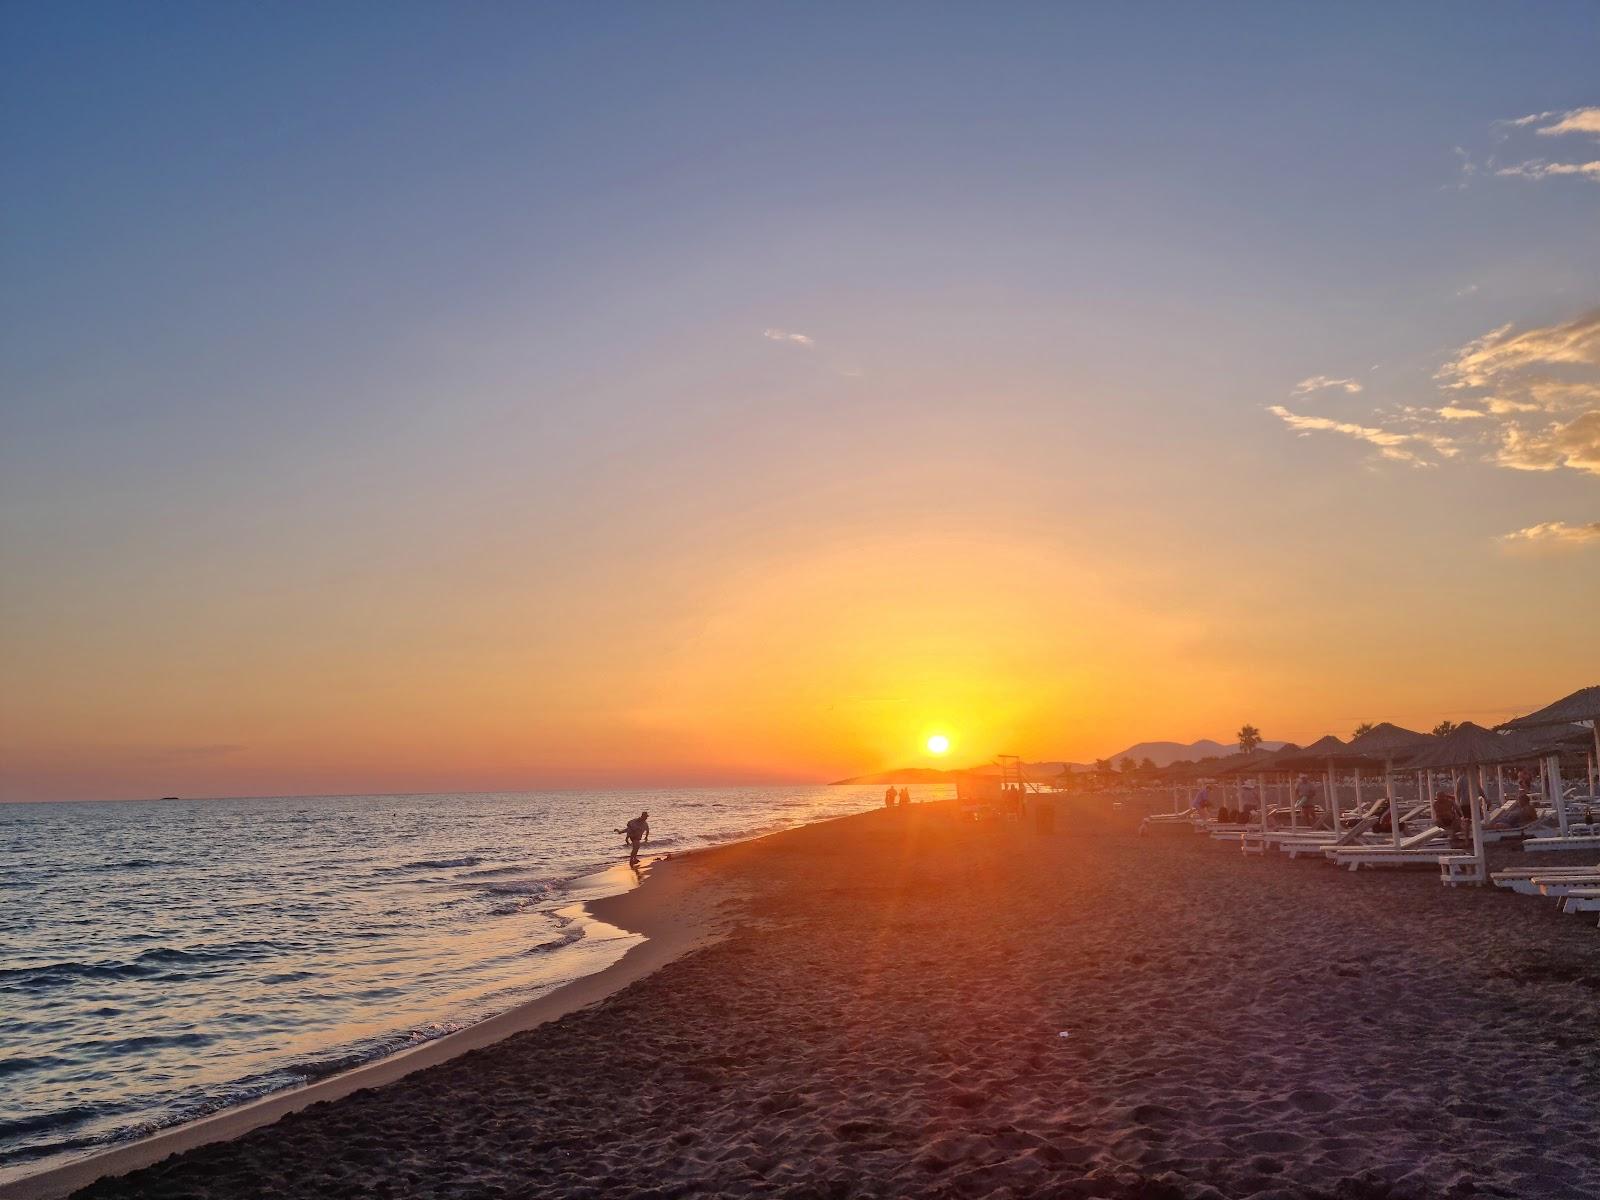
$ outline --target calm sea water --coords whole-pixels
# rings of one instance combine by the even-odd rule
[[[616,960],[637,938],[585,919],[576,905],[597,887],[584,877],[623,857],[616,828],[643,809],[651,811],[653,851],[679,850],[750,836],[879,805],[880,788],[760,788],[632,792],[565,792],[20,805],[0,805],[0,1176],[24,1173],[373,1059],[483,1019]]]

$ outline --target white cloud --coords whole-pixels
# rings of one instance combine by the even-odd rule
[[[1329,432],[1369,443],[1385,458],[1423,466],[1465,454],[1506,469],[1531,472],[1577,471],[1600,476],[1600,308],[1563,322],[1519,330],[1507,323],[1461,346],[1434,373],[1441,395],[1434,405],[1404,403],[1373,410],[1369,417],[1345,420],[1304,415],[1277,405],[1268,410],[1298,433]],[[1295,387],[1298,395],[1345,382],[1316,376]]]
[[[1559,120],[1549,125],[1541,126],[1536,132],[1542,136],[1556,136],[1573,133],[1589,134],[1600,137],[1600,107],[1590,106],[1570,110],[1563,114]],[[1543,119],[1555,114],[1547,113],[1533,120]]]
[[[1457,389],[1489,386],[1508,373],[1543,365],[1600,365],[1600,309],[1594,309],[1566,323],[1512,333],[1512,324],[1506,324],[1470,342],[1436,372],[1435,378],[1449,388]]]
[[[1539,160],[1533,160],[1496,170],[1495,175],[1505,177],[1521,177],[1535,180],[1563,176],[1576,176],[1600,182],[1600,160],[1578,163],[1550,163]]]
[[[770,340],[784,342],[810,348],[815,345],[814,339],[806,334],[774,328],[768,328],[763,331],[763,336]]]
[[[1279,405],[1272,405],[1268,410],[1302,435],[1315,431],[1335,432],[1370,444],[1378,448],[1382,457],[1419,466],[1429,465],[1416,454],[1405,448],[1407,444],[1426,440],[1414,434],[1404,433],[1321,417],[1298,414]]]
[[[1553,521],[1535,524],[1500,536],[1500,541],[1513,545],[1540,545],[1573,548],[1600,542],[1600,521],[1572,525],[1562,521]]]
[[[1292,394],[1296,396],[1303,396],[1316,391],[1330,389],[1339,389],[1348,394],[1358,394],[1363,391],[1363,385],[1355,379],[1335,378],[1324,375],[1316,375],[1303,380],[1295,385]]]
[[[1563,467],[1600,475],[1600,410],[1591,410],[1565,423],[1553,423],[1541,429],[1531,431],[1511,423],[1502,432],[1500,446],[1494,460],[1507,468],[1528,471],[1553,471]]]

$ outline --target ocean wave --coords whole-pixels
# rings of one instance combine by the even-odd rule
[[[562,926],[558,931],[556,938],[532,947],[526,953],[531,955],[552,953],[582,940],[585,935],[584,927],[576,921],[563,921]]]
[[[469,855],[456,858],[424,859],[405,863],[393,870],[417,869],[424,870],[437,870],[476,866],[483,862],[482,857]]]
[[[182,865],[174,861],[150,859],[134,858],[126,860],[87,864],[81,869],[92,872],[128,871],[177,866]]]
[[[101,1111],[94,1106],[78,1104],[65,1108],[13,1119],[0,1119],[0,1139],[18,1138],[75,1126],[101,1115]]]
[[[98,980],[144,978],[156,973],[155,968],[127,962],[85,962],[69,961],[36,966],[0,969],[0,992],[39,991],[56,987],[69,986],[83,980]]]
[[[0,1079],[33,1070],[54,1068],[66,1064],[68,1060],[55,1056],[44,1056],[35,1058],[19,1057],[0,1060]]]
[[[482,885],[480,890],[489,895],[546,896],[552,891],[553,885],[547,881],[533,880],[516,880]]]
[[[265,941],[243,941],[209,946],[178,947],[162,946],[149,948],[130,960],[68,961],[0,969],[0,992],[39,991],[71,985],[84,980],[120,980],[179,977],[164,969],[185,964],[199,964],[255,958],[260,950],[273,951],[279,949],[276,943]]]
[[[102,1055],[131,1053],[170,1047],[192,1048],[208,1044],[215,1040],[213,1035],[195,1032],[169,1035],[142,1035],[121,1039],[82,1043],[83,1047]]]

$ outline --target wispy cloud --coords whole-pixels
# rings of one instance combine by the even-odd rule
[[[1497,120],[1491,123],[1491,128],[1520,128],[1535,124],[1557,114],[1553,112],[1544,112],[1525,115],[1517,118]]]
[[[1542,136],[1556,136],[1575,133],[1592,135],[1600,139],[1600,107],[1588,106],[1570,110],[1560,115],[1560,119],[1551,124],[1541,126],[1535,131]],[[1532,124],[1556,114],[1546,113],[1533,118],[1524,120]]]
[[[1434,373],[1442,394],[1434,404],[1403,404],[1373,409],[1366,419],[1336,420],[1305,415],[1277,405],[1268,409],[1298,433],[1331,432],[1376,446],[1382,457],[1415,465],[1433,465],[1436,458],[1466,457],[1511,470],[1542,473],[1567,469],[1600,476],[1600,308],[1563,322],[1520,330],[1504,324],[1458,348]],[[1303,397],[1319,378],[1296,385],[1292,394]]]
[[[1592,410],[1564,423],[1554,422],[1541,429],[1529,430],[1514,424],[1504,427],[1495,461],[1508,468],[1527,471],[1553,471],[1563,467],[1600,475],[1600,410]]]
[[[1470,154],[1457,146],[1456,152],[1462,158],[1462,178],[1491,169],[1496,176],[1532,180],[1572,177],[1600,183],[1600,160],[1553,162],[1528,152],[1534,150],[1534,144],[1528,140],[1528,132],[1544,139],[1573,135],[1586,135],[1600,140],[1600,107],[1585,106],[1563,111],[1553,110],[1492,122],[1490,129],[1494,140],[1514,146],[1520,144],[1526,155],[1525,160],[1502,166],[1495,166],[1496,155],[1492,155],[1480,166],[1474,163]]]
[[[1537,180],[1562,176],[1576,176],[1600,182],[1600,160],[1578,163],[1552,163],[1539,160],[1532,160],[1495,170],[1496,175],[1503,177],[1519,177]]]
[[[1296,413],[1280,405],[1272,405],[1267,409],[1291,428],[1304,435],[1317,431],[1334,432],[1378,447],[1381,457],[1418,466],[1430,465],[1406,446],[1421,439],[1417,435],[1314,416]]]
[[[1567,322],[1513,333],[1513,324],[1503,325],[1470,342],[1439,368],[1435,376],[1444,386],[1454,389],[1486,387],[1512,373],[1534,367],[1560,365],[1600,366],[1600,307]]]
[[[1562,521],[1552,521],[1532,525],[1500,536],[1499,540],[1511,546],[1536,546],[1574,548],[1600,543],[1600,521],[1572,525]]]
[[[1335,378],[1324,375],[1317,375],[1305,379],[1296,384],[1292,392],[1294,396],[1303,396],[1322,390],[1337,389],[1349,394],[1360,394],[1363,390],[1363,384],[1356,380],[1345,378]]]
[[[763,337],[769,340],[788,343],[809,348],[815,345],[814,339],[808,335],[801,333],[788,331],[776,328],[768,328],[763,331]]]

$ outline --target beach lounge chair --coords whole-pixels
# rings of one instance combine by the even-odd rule
[[[1457,856],[1458,848],[1450,844],[1442,828],[1431,826],[1426,829],[1401,841],[1400,846],[1328,846],[1323,848],[1324,855],[1337,866],[1348,866],[1353,872],[1363,866],[1398,865],[1437,863],[1443,856]]]
[[[1600,887],[1574,891],[1563,898],[1561,903],[1562,911],[1568,913],[1579,913],[1600,912]]]
[[[1521,846],[1524,851],[1569,850],[1600,849],[1600,833],[1570,833],[1566,836],[1539,836],[1525,838]]]
[[[1540,895],[1558,898],[1578,892],[1600,888],[1600,870],[1586,874],[1555,876],[1536,876],[1530,881]]]
[[[1528,895],[1539,895],[1539,882],[1543,880],[1565,878],[1583,879],[1591,877],[1600,878],[1600,863],[1593,866],[1577,866],[1514,868],[1501,869],[1492,873],[1491,880],[1497,887]]]
[[[1476,885],[1485,882],[1486,862],[1474,854],[1444,855],[1438,859],[1441,871],[1441,882],[1447,886],[1466,884]]]
[[[1195,819],[1191,810],[1180,813],[1146,815],[1141,821],[1138,830],[1138,835],[1143,836],[1152,828],[1172,828],[1186,826],[1197,830],[1202,826]]]

